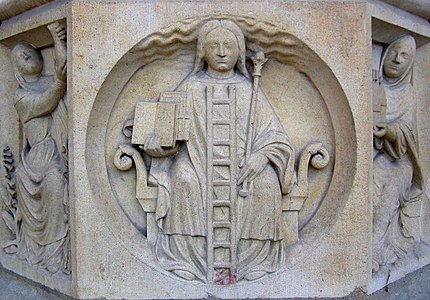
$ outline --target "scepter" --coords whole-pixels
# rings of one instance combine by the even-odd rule
[[[251,57],[254,64],[253,81],[253,86],[252,97],[250,105],[250,112],[248,120],[247,134],[246,145],[245,157],[245,161],[244,166],[250,158],[251,154],[252,146],[252,140],[254,132],[255,111],[258,97],[259,79],[261,76],[261,72],[263,64],[267,61],[267,59],[262,51],[258,51],[255,56]],[[243,181],[241,190],[239,192],[240,197],[247,197],[249,193],[249,183],[247,178]]]

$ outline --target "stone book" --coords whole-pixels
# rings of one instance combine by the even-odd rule
[[[176,133],[175,129],[176,125],[176,103],[161,102],[139,101],[136,106],[133,130],[132,141],[133,144],[137,144],[144,145],[146,138],[156,132],[160,140],[160,145],[163,147],[174,147],[176,140]]]
[[[373,125],[386,122],[386,116],[387,102],[384,87],[382,83],[382,79],[378,75],[378,70],[372,70],[373,93]]]

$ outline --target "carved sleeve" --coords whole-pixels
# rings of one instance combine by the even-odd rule
[[[20,88],[17,92],[15,105],[20,117],[24,123],[34,118],[40,117],[50,113],[56,108],[59,102],[62,98],[66,91],[66,83],[59,80],[55,80],[55,81],[44,93],[31,92],[21,89]]]
[[[290,192],[294,183],[295,179],[294,163],[295,155],[292,143],[288,136],[279,119],[266,98],[262,96],[258,102],[253,145],[253,151],[258,152],[266,156],[277,171],[281,185],[282,192],[286,194]]]
[[[397,159],[401,159],[411,148],[415,149],[416,145],[415,138],[412,130],[405,124],[400,122],[396,122],[389,125],[390,134],[390,138],[384,137],[383,141],[385,150],[392,158]]]

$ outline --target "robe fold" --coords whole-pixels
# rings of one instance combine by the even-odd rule
[[[67,110],[62,98],[56,108],[51,112],[41,116],[31,117],[33,109],[38,105],[38,101],[51,89],[56,89],[53,84],[52,77],[42,76],[37,82],[33,83],[20,82],[21,86],[16,92],[15,105],[23,127],[23,144],[21,154],[21,160],[16,170],[18,217],[21,225],[17,234],[18,248],[17,256],[33,265],[38,265],[53,273],[62,270],[68,274],[68,218],[66,209],[68,198],[67,183]],[[47,97],[54,97],[55,90]]]
[[[416,115],[416,102],[414,89],[410,82],[411,78],[410,74],[405,76],[394,85],[385,84],[385,92],[387,100],[387,113],[386,120],[387,126],[393,133],[394,138],[389,139],[385,136],[381,138],[374,137],[374,146],[377,151],[374,157],[374,171],[373,230],[373,269],[375,273],[382,266],[386,266],[394,263],[400,258],[405,257],[419,240],[419,215],[410,214],[412,206],[418,201],[423,189],[424,181],[418,154]]]
[[[180,144],[176,156],[158,159],[153,158],[150,175],[159,185],[159,194],[157,202],[156,216],[160,231],[156,246],[156,255],[162,267],[170,271],[183,270],[191,273],[205,283],[207,252],[206,240],[208,228],[207,212],[208,172],[208,135],[206,90],[210,87],[216,86],[220,93],[225,93],[230,88],[235,88],[236,96],[231,105],[235,105],[235,129],[236,153],[229,153],[235,156],[233,161],[237,162],[232,171],[233,176],[237,180],[240,169],[238,164],[243,160],[245,153],[248,120],[252,95],[252,81],[237,73],[230,79],[213,79],[203,71],[187,78],[176,90],[187,92],[187,102],[190,112],[190,137],[188,141]],[[259,270],[266,272],[273,272],[279,269],[285,259],[284,242],[285,236],[281,204],[282,196],[290,191],[294,182],[294,152],[289,138],[279,119],[262,91],[260,90],[257,104],[252,142],[252,153],[259,153],[266,156],[269,162],[265,168],[251,184],[249,197],[242,198],[237,194],[242,186],[236,186],[235,197],[232,201],[237,201],[236,224],[234,224],[238,240],[238,280],[247,273]],[[213,112],[215,118],[229,118],[229,114],[220,108]],[[220,147],[214,149],[214,157],[222,157],[229,154]],[[221,173],[216,176],[227,176]]]

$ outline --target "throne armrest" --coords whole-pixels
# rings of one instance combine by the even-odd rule
[[[156,208],[158,192],[158,187],[148,186],[148,174],[145,162],[139,151],[129,144],[124,144],[119,146],[114,156],[114,164],[119,170],[124,171],[130,170],[133,164],[133,160],[136,167],[136,197],[143,210],[147,215],[147,239],[151,244],[155,244],[157,236],[158,229],[155,217]]]
[[[316,169],[321,169],[328,165],[329,159],[328,151],[323,146],[321,142],[308,144],[301,153],[297,172],[298,174],[298,180],[289,194],[283,196],[282,203],[282,208],[285,222],[287,229],[287,244],[291,244],[298,241],[298,216],[299,212],[302,208],[304,203],[308,197],[309,193],[308,186],[308,169],[310,165]]]

